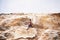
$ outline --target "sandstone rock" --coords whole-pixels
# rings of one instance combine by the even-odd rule
[[[43,32],[38,40],[56,40],[54,38],[57,37],[56,39],[58,38],[59,34],[58,36],[58,31],[49,29],[48,29],[44,31]]]
[[[0,16],[0,29],[2,27],[2,29],[6,29],[3,31],[0,30],[1,32],[0,32],[0,35],[3,34],[4,37],[4,33],[10,33],[13,36],[10,36],[8,35],[8,37],[6,38],[6,40],[54,40],[57,39],[57,40],[60,40],[60,14],[49,14],[49,15],[41,15],[41,14],[24,14],[24,15],[16,15],[16,14],[13,14],[13,15],[11,14],[11,15],[9,14],[9,15],[2,15],[2,16]],[[28,29],[28,25],[27,24],[28,24],[30,18],[32,20],[32,23],[33,23],[33,28],[30,28]],[[28,30],[27,29],[28,29]]]

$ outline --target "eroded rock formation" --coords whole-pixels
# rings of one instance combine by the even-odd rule
[[[11,14],[7,15],[1,15],[0,18],[0,40],[4,40],[2,39],[9,40],[60,40],[60,14],[58,13],[59,14],[54,14],[44,15],[32,14],[34,15],[30,14],[23,15],[25,14],[22,15],[18,14],[20,15],[14,14],[16,15],[12,14],[14,15]],[[33,23],[31,28],[28,27],[29,19],[33,20],[31,22]],[[2,37],[2,38],[1,39],[1,37]]]

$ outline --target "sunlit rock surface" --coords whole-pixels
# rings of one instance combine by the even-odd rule
[[[45,14],[47,15],[43,14],[45,15],[37,14],[21,14],[23,15],[19,14],[7,14],[9,15],[6,14],[0,15],[0,40],[1,40],[3,39],[1,38],[8,40],[60,40],[60,13],[56,13],[58,14],[47,14],[49,15]],[[32,25],[32,27],[28,28],[30,27],[28,27],[29,19],[33,20],[30,22],[34,23]],[[2,38],[1,37],[2,35]]]
[[[37,32],[35,28],[29,28],[29,29],[23,26],[14,28],[13,29],[11,32],[13,32],[12,35],[14,35],[14,39],[21,38],[32,38],[36,36]],[[27,29],[28,29],[28,30],[27,31]]]
[[[58,36],[58,32],[59,31],[48,29],[44,31],[43,32],[38,40],[57,40],[59,35]],[[55,38],[57,39],[54,39]]]

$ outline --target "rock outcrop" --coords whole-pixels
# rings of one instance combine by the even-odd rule
[[[18,13],[18,15],[16,14],[14,15],[15,14],[11,15],[13,14],[5,15],[4,14],[0,16],[0,35],[0,39],[2,40],[5,39],[6,40],[60,40],[60,13],[56,14],[52,14],[44,15],[39,14],[41,15],[37,14],[24,14],[20,15]],[[28,27],[29,19],[33,20],[31,21],[32,23],[32,27]],[[2,39],[1,38],[1,37],[4,38]]]

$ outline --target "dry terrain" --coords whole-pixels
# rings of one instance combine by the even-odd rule
[[[60,40],[60,13],[46,14],[47,15],[43,14],[45,15],[39,14],[17,14],[11,13],[13,14],[0,14],[0,40]],[[29,25],[30,20],[31,18],[32,27],[27,26]]]

